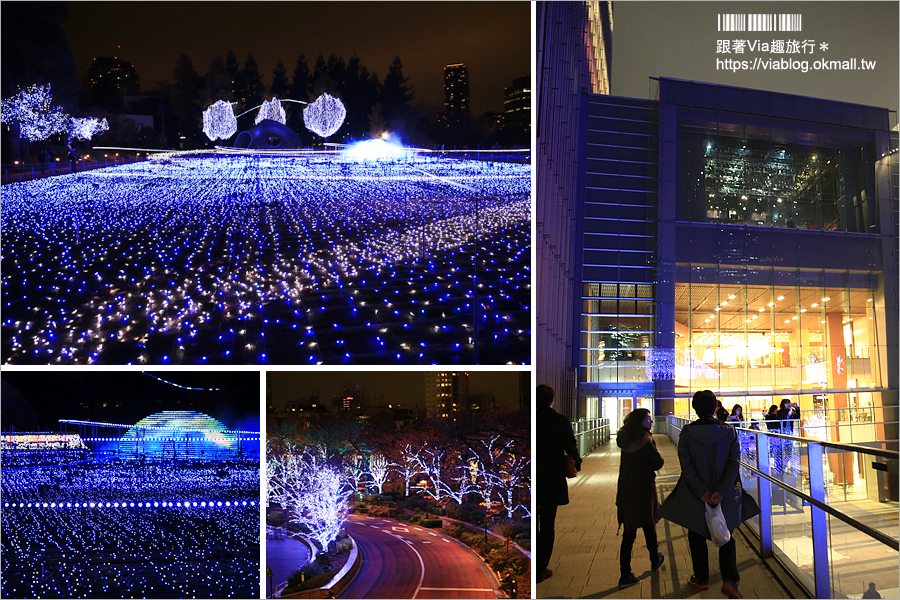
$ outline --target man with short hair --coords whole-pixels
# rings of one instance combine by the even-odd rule
[[[569,504],[568,492],[565,471],[565,458],[567,454],[573,457],[576,465],[576,470],[580,470],[581,462],[572,428],[568,419],[551,408],[555,397],[554,389],[546,385],[539,385],[537,389],[536,440],[537,476],[536,486],[538,521],[537,558],[537,579],[539,583],[553,575],[549,565],[555,539],[555,519],[558,506]]]
[[[742,512],[742,489],[739,475],[740,448],[736,430],[718,420],[714,415],[718,406],[715,394],[710,389],[696,392],[691,403],[699,419],[682,428],[679,438],[678,453],[682,472],[678,482],[660,508],[659,515],[688,529],[688,539],[694,572],[688,583],[701,590],[709,589],[709,569],[707,540],[712,539],[706,520],[706,504],[713,507],[720,505],[729,530],[733,532],[744,520],[759,513],[758,507],[745,506]],[[719,562],[723,583],[721,591],[730,598],[743,598],[738,590],[739,574],[737,569],[735,541],[733,537],[719,549]]]

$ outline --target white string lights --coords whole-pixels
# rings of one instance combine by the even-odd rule
[[[2,101],[2,122],[7,124],[18,123],[20,127],[21,135],[31,141],[37,141],[47,139],[53,134],[67,132],[69,117],[63,112],[61,107],[52,105],[52,97],[49,84],[45,86],[34,85],[20,91],[14,96]]]
[[[273,97],[271,101],[265,101],[262,106],[255,120],[255,125],[266,119],[276,121],[282,124],[286,124],[286,114],[278,98]]]
[[[196,391],[220,391],[222,388],[199,388],[184,386],[166,380],[147,372],[142,373],[157,380],[163,383],[182,389]]]
[[[94,117],[86,118],[73,118],[70,120],[68,133],[69,139],[91,140],[93,136],[100,135],[108,130],[109,126],[106,118],[100,120]]]
[[[227,139],[234,135],[237,131],[237,122],[231,104],[220,99],[203,112],[203,131],[210,140],[214,141],[218,139]]]
[[[309,130],[325,138],[334,134],[342,125],[346,116],[346,109],[340,100],[325,93],[313,103],[303,109],[304,123]]]
[[[2,210],[2,360],[9,363],[42,364],[299,364],[332,363],[470,364],[472,359],[475,243],[478,239],[477,275],[480,337],[497,349],[492,362],[521,362],[529,358],[530,166],[525,164],[426,157],[394,161],[360,162],[329,154],[179,157],[172,154],[157,160],[4,186]]]

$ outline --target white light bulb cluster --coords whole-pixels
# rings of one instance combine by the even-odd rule
[[[203,131],[210,140],[214,141],[218,139],[224,140],[229,138],[237,132],[237,122],[234,114],[232,105],[226,101],[220,100],[203,111]]]
[[[15,96],[2,100],[2,122],[8,124],[19,123],[21,135],[32,142],[47,139],[53,134],[67,132],[70,117],[63,112],[61,106],[53,106],[51,93],[49,84],[45,86],[35,85],[19,91]]]
[[[286,124],[286,114],[278,98],[273,97],[271,101],[264,101],[254,122],[257,124],[266,119],[276,121],[282,124]]]
[[[100,120],[94,117],[86,118],[73,118],[70,120],[68,133],[69,139],[91,140],[93,136],[100,135],[108,130],[109,126],[106,118]]]
[[[324,138],[331,136],[340,128],[346,117],[346,110],[342,102],[328,94],[324,93],[313,103],[306,106],[303,112],[305,126],[311,131]]]

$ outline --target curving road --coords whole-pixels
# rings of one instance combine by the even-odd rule
[[[485,564],[467,547],[453,539],[431,530],[393,520],[352,514],[346,530],[357,542],[363,561],[359,572],[341,598],[408,598],[415,599],[498,598],[494,580]]]

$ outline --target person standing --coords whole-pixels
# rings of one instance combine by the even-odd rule
[[[778,405],[771,405],[768,412],[764,418],[767,422],[767,430],[771,431],[773,430],[777,432],[780,428],[780,425],[778,421]]]
[[[723,422],[726,422],[730,416],[728,411],[725,409],[720,400],[717,400],[717,406],[715,414],[716,418]]]
[[[744,420],[743,412],[741,404],[735,404],[732,409],[731,413],[727,419],[727,421],[732,422],[743,422]]]
[[[715,506],[720,505],[729,531],[733,531],[745,520],[759,513],[758,506],[742,506],[742,487],[739,478],[740,449],[736,429],[720,422],[714,415],[717,409],[716,395],[708,389],[693,394],[692,406],[699,418],[683,428],[679,436],[678,453],[682,472],[678,482],[660,508],[660,516],[688,528],[688,539],[694,573],[689,580],[690,585],[702,590],[709,589],[709,569],[707,540],[712,539],[706,521],[706,505]],[[740,576],[737,567],[735,542],[733,537],[719,549],[719,564],[723,582],[721,590],[730,598],[742,598],[738,586]]]
[[[616,499],[618,524],[624,528],[620,551],[620,573],[619,586],[623,588],[636,584],[640,580],[631,572],[631,556],[638,528],[642,529],[649,554],[652,571],[658,570],[664,562],[664,555],[659,552],[655,525],[658,520],[659,505],[655,481],[656,473],[665,463],[650,432],[653,420],[648,409],[640,408],[633,411],[625,418],[617,436],[616,443],[622,449]]]
[[[558,507],[569,503],[565,469],[565,458],[567,454],[574,459],[576,470],[580,470],[581,462],[572,428],[567,418],[551,408],[556,395],[552,387],[540,384],[537,388],[536,435],[537,479],[536,483],[537,495],[538,528],[537,551],[537,581],[541,582],[553,575],[549,565],[555,539],[555,520]]]

